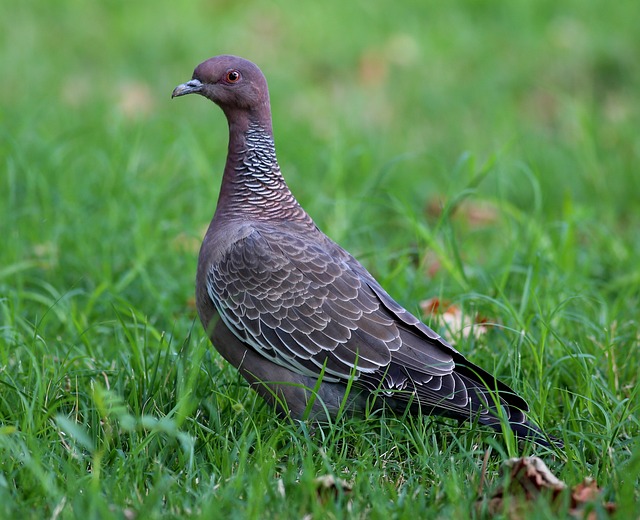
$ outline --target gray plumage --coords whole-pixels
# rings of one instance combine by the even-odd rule
[[[229,123],[229,147],[217,208],[200,250],[196,284],[196,299],[199,316],[214,346],[252,385],[261,396],[299,419],[308,411],[317,416],[338,414],[350,379],[354,383],[345,405],[357,413],[373,398],[398,412],[409,410],[474,421],[501,429],[500,414],[516,434],[546,445],[544,434],[526,419],[527,403],[508,387],[466,359],[445,340],[393,300],[364,267],[356,259],[321,232],[292,195],[281,174],[276,157],[267,84],[257,65],[235,56],[217,56],[202,63],[195,69],[192,80],[175,88],[172,97],[198,92],[221,107]],[[316,396],[311,396],[321,374],[322,380]]]

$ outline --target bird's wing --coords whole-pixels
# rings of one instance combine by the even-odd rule
[[[449,408],[449,404],[456,410],[468,397],[481,399],[483,406],[494,407],[494,403],[486,401],[496,399],[488,393],[498,391],[502,402],[526,412],[529,408],[528,404],[509,387],[480,367],[470,362],[452,346],[412,314],[397,303],[359,262],[352,258],[351,267],[371,289],[379,299],[383,307],[396,318],[396,325],[400,331],[403,347],[392,355],[390,375],[399,368],[407,375],[407,386],[412,385],[418,396],[424,401],[442,400],[443,395],[449,397],[449,402],[445,401],[443,408]],[[440,349],[451,354],[455,367],[448,375],[433,381],[425,380],[424,374],[409,361],[416,353],[425,349],[429,350]],[[455,400],[452,396],[459,396]],[[470,389],[474,390],[469,394]]]
[[[269,359],[296,372],[317,377],[324,369],[326,381],[345,381],[354,376],[389,391],[406,390],[417,395],[428,404],[453,411],[468,407],[469,397],[465,381],[454,370],[463,357],[429,328],[395,302],[354,258],[323,235],[321,240],[285,229],[256,225],[254,231],[232,245],[220,261],[209,269],[207,280],[207,290],[222,319],[238,338]],[[487,385],[496,381],[489,374],[469,364],[487,378]]]

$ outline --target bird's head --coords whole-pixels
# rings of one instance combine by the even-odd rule
[[[228,55],[222,55],[208,59],[196,67],[191,80],[178,86],[173,90],[172,98],[194,93],[199,94],[209,99],[221,107],[227,116],[235,112],[260,113],[266,108],[269,112],[269,97],[266,79],[260,69],[253,63],[240,57]]]

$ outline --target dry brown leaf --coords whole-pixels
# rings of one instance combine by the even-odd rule
[[[331,475],[324,475],[314,479],[314,483],[316,486],[317,495],[320,501],[323,503],[330,499],[336,499],[341,494],[349,494],[352,490],[351,486],[341,479],[337,479]]]
[[[314,479],[313,482],[318,502],[323,506],[330,502],[335,500],[342,495],[349,495],[352,491],[352,486],[348,484],[343,480],[330,475],[323,475]],[[309,520],[316,517],[310,514],[302,515],[302,520]],[[347,504],[347,510],[351,511],[352,504],[350,499]],[[282,491],[282,495],[284,498],[284,488]]]
[[[503,515],[512,520],[518,520],[522,518],[528,518],[533,503],[541,498],[546,497],[553,507],[560,507],[562,501],[557,499],[567,491],[567,485],[556,477],[539,457],[511,458],[504,463],[504,469],[509,472],[509,477],[506,487],[500,486],[489,499],[480,497],[476,503],[477,510],[481,511],[485,506],[487,512],[492,516]],[[584,510],[586,506],[599,500],[602,491],[592,479],[586,479],[571,490],[571,497],[569,513],[573,518],[580,519],[585,518]],[[608,502],[603,504],[606,511],[610,513],[615,512],[615,504]],[[592,518],[593,513],[589,513],[586,518]]]
[[[433,297],[426,300],[420,301],[420,306],[421,310],[424,315],[436,315],[447,309],[451,306],[451,302],[447,300],[442,300],[437,297]]]
[[[465,201],[457,213],[472,227],[475,228],[487,227],[497,222],[499,218],[499,210],[491,203],[487,201]]]
[[[474,317],[463,313],[460,307],[448,301],[435,297],[420,302],[420,307],[424,316],[436,316],[440,322],[444,324],[451,333],[453,337],[461,336],[466,339],[472,336],[477,339],[484,335],[488,331],[487,319],[479,316]],[[448,339],[453,343],[452,337]]]
[[[587,477],[579,484],[574,487],[571,494],[571,506],[570,513],[577,518],[584,518],[583,510],[587,504],[594,503],[599,499],[602,491],[597,485],[596,481]],[[604,508],[610,515],[616,511],[616,504],[611,502],[604,502],[603,505]],[[590,512],[587,518],[591,519],[595,519],[597,516],[595,512]]]

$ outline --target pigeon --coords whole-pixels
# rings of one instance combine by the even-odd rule
[[[196,93],[214,102],[225,114],[229,129],[228,153],[215,213],[201,245],[196,276],[196,305],[201,322],[214,347],[249,383],[254,390],[280,412],[297,419],[330,419],[343,413],[360,414],[384,408],[396,413],[436,415],[488,426],[499,432],[509,427],[517,438],[546,446],[563,444],[547,435],[527,418],[528,404],[510,388],[483,369],[471,363],[447,341],[395,301],[357,259],[323,233],[297,201],[284,180],[276,157],[267,80],[257,65],[240,57],[220,54],[196,66],[191,80],[174,88],[172,98]]]

